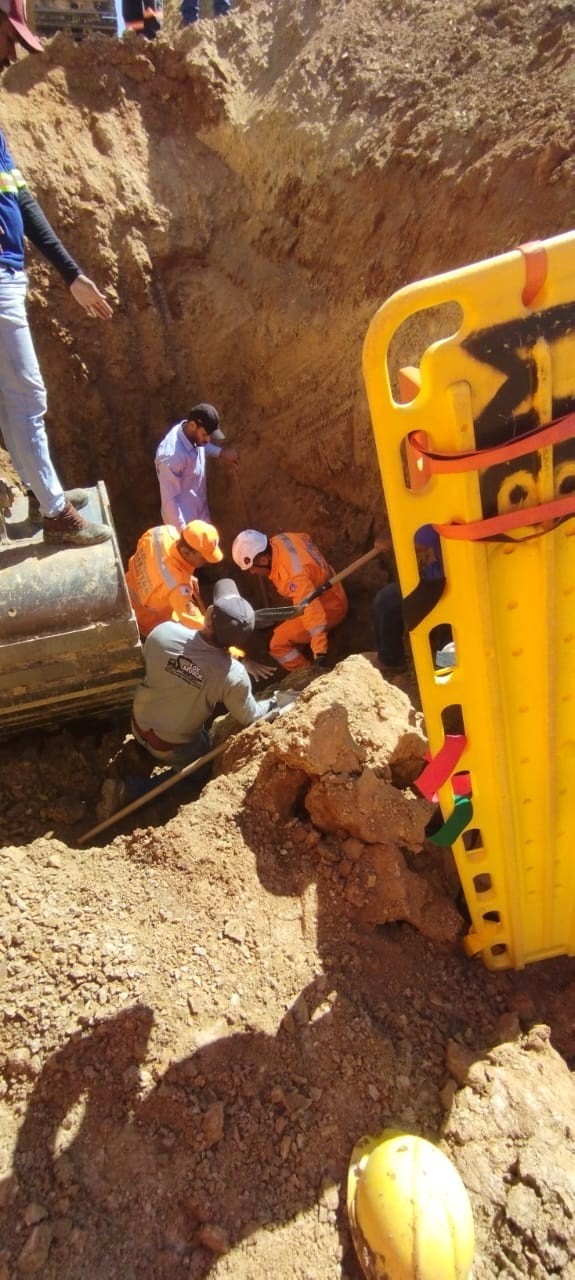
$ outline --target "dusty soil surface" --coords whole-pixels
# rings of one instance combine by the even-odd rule
[[[557,1199],[575,1212],[575,1174],[567,1130],[574,1097],[566,1063],[561,1093],[543,1057],[529,1084],[529,1106],[514,1085],[516,1036],[542,1020],[567,1063],[575,1060],[573,961],[564,959],[497,976],[462,956],[465,909],[451,862],[424,839],[431,808],[410,786],[426,750],[419,719],[405,693],[385,683],[372,661],[356,655],[307,687],[294,707],[274,725],[259,725],[228,741],[218,775],[196,800],[176,792],[125,825],[109,844],[80,849],[77,836],[90,824],[102,779],[134,767],[135,750],[120,728],[103,734],[66,730],[45,741],[0,749],[4,779],[2,876],[5,892],[0,1104],[3,1277],[40,1274],[51,1280],[223,1276],[358,1277],[344,1206],[347,1164],[357,1137],[393,1124],[437,1139],[475,1060],[502,1041],[509,1054],[500,1071],[486,1063],[487,1079],[516,1099],[506,1142],[496,1159],[497,1104],[460,1106],[445,1145],[466,1175],[477,1222],[476,1278],[559,1275],[548,1259],[572,1259],[572,1241],[557,1219]],[[543,1168],[551,1146],[559,1152],[565,1187],[550,1174],[539,1190],[539,1234],[510,1202],[519,1150],[544,1135]],[[516,1227],[514,1252],[492,1227],[503,1215]],[[525,1248],[534,1261],[529,1271],[499,1265]],[[491,1167],[497,1194],[477,1173]]]
[[[475,1280],[573,1275],[571,1129],[572,1102],[570,1069],[575,1061],[575,968],[568,958],[497,976],[463,957],[465,912],[451,864],[424,841],[428,810],[410,788],[425,746],[421,718],[370,664],[353,658],[279,725],[256,727],[229,745],[221,773],[201,794],[174,791],[107,842],[81,849],[77,838],[94,823],[103,780],[144,767],[124,724],[81,725],[0,745],[4,904],[0,1042],[1,1280],[36,1274],[51,1280],[193,1280],[204,1275],[358,1280],[345,1214],[345,1171],[356,1138],[394,1123],[443,1140],[469,1183],[479,1235]],[[226,541],[241,527],[308,528],[338,568],[366,548],[384,513],[360,368],[362,340],[377,305],[406,282],[570,228],[572,217],[573,6],[568,0],[429,4],[328,0],[241,0],[233,14],[155,42],[52,39],[43,57],[23,60],[2,78],[2,123],[21,167],[67,245],[116,305],[110,325],[85,320],[58,280],[31,254],[31,319],[49,391],[51,439],[66,485],[106,480],[124,553],[160,514],[152,454],[165,429],[199,398],[216,402],[242,460],[241,485],[212,468],[212,509]],[[370,647],[368,604],[381,570],[375,565],[351,584],[352,611],[334,644],[334,657]],[[533,1174],[534,1112],[515,1084],[526,1055],[541,1065],[528,1075],[544,1135],[551,1136],[564,1180]],[[437,322],[434,317],[407,332],[396,361],[416,363]],[[521,1122],[505,1128],[487,1087],[494,1078],[503,1097],[517,1096]],[[549,1025],[554,1054],[538,1031],[540,1050],[515,1038],[540,1022]],[[535,1163],[550,1163],[544,1139]]]

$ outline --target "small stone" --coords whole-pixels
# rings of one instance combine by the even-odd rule
[[[209,1107],[204,1114],[202,1123],[205,1141],[209,1148],[221,1140],[224,1130],[224,1105],[222,1101],[217,1101]]]
[[[496,1023],[495,1031],[497,1043],[504,1043],[515,1039],[520,1035],[521,1031],[519,1016],[517,1012],[513,1010],[505,1013],[500,1016]]]
[[[24,1219],[27,1225],[31,1226],[40,1222],[48,1216],[48,1213],[44,1206],[37,1203],[31,1203],[26,1208],[24,1212]]]
[[[461,1045],[458,1041],[451,1039],[448,1042],[446,1052],[446,1063],[447,1069],[457,1082],[462,1085],[467,1082],[468,1074],[470,1069],[477,1057],[475,1053]]]
[[[223,1254],[229,1250],[229,1241],[228,1236],[224,1228],[217,1224],[205,1223],[199,1230],[197,1239],[199,1243],[213,1252]]]
[[[19,1186],[17,1179],[12,1173],[0,1179],[0,1209],[8,1208],[12,1204],[16,1197],[18,1192]]]
[[[245,927],[242,922],[235,919],[231,919],[224,924],[223,936],[240,944],[245,943],[246,932]]]
[[[30,1074],[30,1064],[32,1055],[29,1049],[25,1047],[21,1047],[8,1054],[5,1060],[4,1069],[6,1076],[12,1076],[16,1077]]]
[[[310,1018],[308,1006],[303,995],[300,995],[293,1004],[291,1012],[295,1021],[298,1026],[306,1026],[309,1022]]]
[[[322,1179],[320,1190],[320,1202],[324,1207],[333,1212],[337,1211],[339,1204],[339,1191],[338,1186],[328,1179]]]
[[[379,1101],[379,1091],[375,1085],[370,1083],[367,1087],[367,1091],[370,1097],[374,1101]]]
[[[36,1274],[45,1263],[48,1257],[52,1235],[51,1227],[46,1221],[35,1226],[18,1257],[16,1265],[19,1275],[30,1276]]]
[[[454,1098],[457,1092],[458,1086],[456,1080],[450,1078],[439,1092],[439,1096],[442,1106],[446,1111],[450,1111]]]

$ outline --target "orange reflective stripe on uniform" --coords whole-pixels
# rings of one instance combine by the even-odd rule
[[[158,526],[144,533],[140,539],[136,551],[129,561],[126,577],[130,596],[141,632],[145,635],[160,622],[175,619],[195,629],[202,628],[204,615],[195,579],[192,575],[189,564],[179,557],[177,546],[179,538],[178,530],[172,526]]]
[[[275,629],[270,645],[270,653],[287,671],[308,665],[308,661],[296,645],[310,645],[314,656],[327,652],[327,632],[345,617],[348,607],[346,594],[341,584],[337,584],[308,604],[300,617],[286,621]],[[295,605],[299,604],[327,582],[334,572],[307,533],[289,533],[278,534],[271,538],[272,557],[270,569],[270,578],[278,593]]]

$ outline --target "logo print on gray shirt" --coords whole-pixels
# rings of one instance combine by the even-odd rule
[[[166,666],[166,671],[172,675],[198,688],[200,688],[204,682],[204,675],[196,663],[183,655],[170,657]]]

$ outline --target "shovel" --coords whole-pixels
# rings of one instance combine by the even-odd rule
[[[382,552],[382,547],[377,545],[343,569],[328,579],[297,605],[255,610],[255,629],[259,630],[271,627],[293,618],[300,616],[311,602],[320,596]]]

